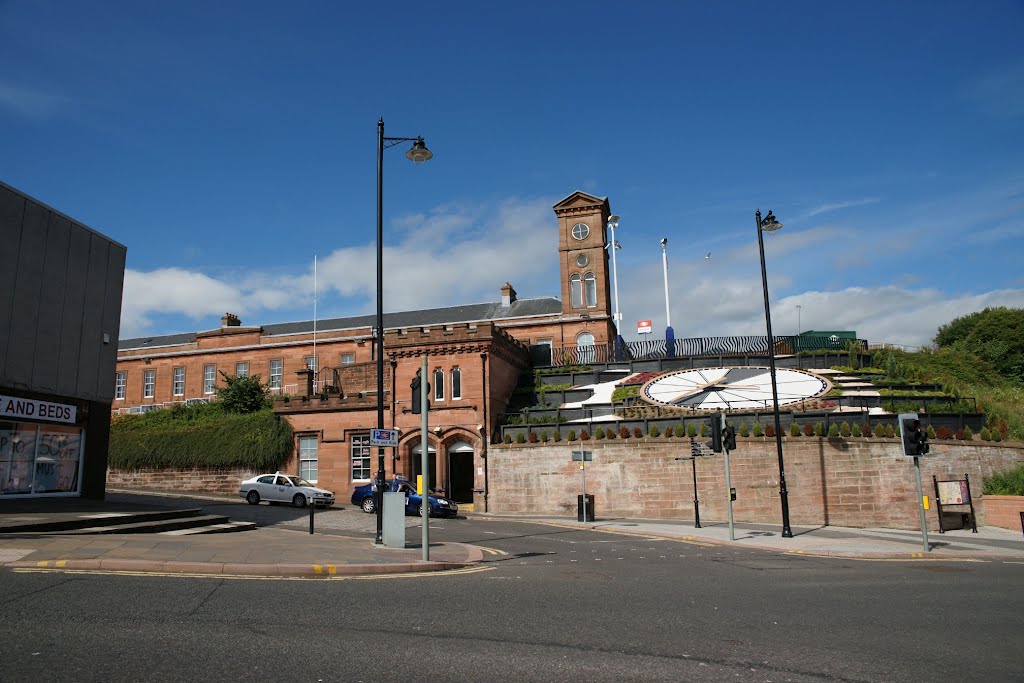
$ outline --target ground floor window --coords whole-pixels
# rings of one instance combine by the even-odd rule
[[[318,478],[318,436],[300,436],[299,441],[299,476],[311,482],[316,482]]]
[[[71,426],[43,425],[0,421],[0,497],[47,493],[80,493],[81,466],[84,441],[83,429]]]
[[[367,480],[371,479],[371,455],[370,438],[369,434],[359,434],[351,436],[351,455],[352,477],[352,481]]]

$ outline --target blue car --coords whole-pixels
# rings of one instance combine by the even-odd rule
[[[415,487],[407,480],[398,478],[387,482],[387,491],[398,492],[404,492],[406,496],[405,510],[407,514],[421,515],[422,496],[416,492]],[[430,506],[429,515],[435,517],[457,517],[458,507],[456,503],[446,498],[431,495],[427,497]],[[351,500],[352,504],[360,507],[366,513],[376,513],[374,494],[371,483],[354,488]]]

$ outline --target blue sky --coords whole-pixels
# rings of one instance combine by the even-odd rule
[[[560,295],[553,204],[577,189],[608,198],[619,221],[618,279],[625,337],[636,338],[636,320],[653,319],[657,337],[665,318],[660,238],[667,237],[672,321],[677,336],[764,333],[764,322],[754,210],[772,210],[786,227],[765,239],[774,332],[852,328],[872,342],[926,345],[941,323],[990,305],[1024,306],[1024,5],[1019,2],[597,2],[439,3],[83,2],[0,0],[0,179],[128,246],[121,337],[215,328],[226,310],[253,324],[312,319],[313,257],[318,259],[318,318],[369,313],[375,308],[376,122],[383,115],[388,137],[424,136],[435,159],[415,167],[399,147],[385,152],[385,309],[389,311],[497,300],[506,279],[522,297]]]

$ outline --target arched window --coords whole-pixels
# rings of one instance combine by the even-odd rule
[[[461,391],[461,371],[459,367],[454,367],[451,371],[451,399],[456,400],[462,398]]]
[[[593,272],[587,272],[584,278],[586,302],[588,307],[597,307],[597,296],[596,279]]]
[[[583,332],[576,337],[576,356],[577,354],[576,362],[582,364],[592,363],[595,362],[596,353],[596,349],[594,345],[595,339],[591,333],[587,332]]]
[[[571,307],[578,308],[583,306],[583,301],[582,280],[580,274],[573,274],[570,279],[570,295]]]
[[[440,368],[434,369],[434,395],[433,399],[436,401],[443,401],[445,395],[444,386],[445,382],[444,371]]]

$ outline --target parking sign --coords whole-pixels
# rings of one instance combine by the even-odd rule
[[[370,441],[371,446],[384,446],[397,447],[398,434],[398,430],[380,429],[372,429]]]

